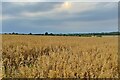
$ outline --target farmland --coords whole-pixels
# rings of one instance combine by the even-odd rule
[[[3,62],[2,67],[2,71],[3,77],[11,77],[16,78],[14,77],[21,78],[118,78],[118,62],[117,64],[118,58],[118,38],[116,37],[77,37],[71,36],[73,37],[67,36],[68,37],[62,36],[41,36],[23,35],[3,35],[2,38],[2,58]]]

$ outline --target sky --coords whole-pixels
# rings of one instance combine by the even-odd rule
[[[9,32],[28,33],[43,33],[47,32],[58,33],[76,33],[103,32],[107,32],[118,31],[118,3],[116,2],[3,2],[2,5],[2,32],[4,33]]]

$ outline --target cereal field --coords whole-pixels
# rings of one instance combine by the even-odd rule
[[[22,35],[3,35],[2,38],[2,58],[3,62],[2,67],[3,77],[24,78],[117,78],[118,76],[118,66],[117,62],[118,58],[118,41],[117,37],[79,37],[51,36],[42,36]]]

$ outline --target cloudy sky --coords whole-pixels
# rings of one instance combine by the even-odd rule
[[[118,31],[118,3],[116,2],[83,2],[85,3],[81,2],[3,2],[2,5],[2,32],[12,32],[27,33],[31,33],[29,32],[36,33],[43,33],[47,31],[47,32],[60,33],[73,33],[94,32],[103,32]]]

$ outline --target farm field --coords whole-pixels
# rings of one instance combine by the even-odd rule
[[[22,35],[3,35],[2,38],[2,58],[3,62],[2,67],[2,76],[6,78],[8,77],[19,78],[118,78],[118,38],[116,37],[79,37],[51,36],[42,36]]]

